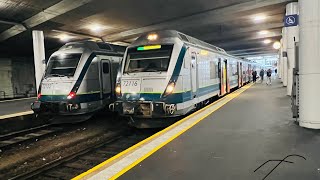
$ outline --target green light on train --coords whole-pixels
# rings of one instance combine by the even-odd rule
[[[138,52],[139,51],[150,50],[157,49],[161,49],[161,45],[151,45],[149,46],[145,46],[137,47]]]

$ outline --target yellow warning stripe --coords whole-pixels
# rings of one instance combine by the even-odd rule
[[[0,120],[1,120],[14,117],[26,115],[33,114],[33,111],[24,111],[26,112],[21,112],[12,114],[4,115],[0,116]]]

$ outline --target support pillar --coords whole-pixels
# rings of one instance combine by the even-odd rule
[[[278,77],[282,83],[282,62],[283,60],[282,55],[283,53],[282,48],[282,44],[281,47],[279,50],[279,56],[278,71]],[[282,38],[280,41],[281,45],[282,43]]]
[[[308,128],[316,129],[320,129],[320,111],[319,106],[320,98],[319,94],[320,84],[320,51],[319,53],[320,45],[320,0],[299,0],[300,23],[300,27],[299,58],[299,83],[300,81],[299,90],[299,122],[300,126]]]
[[[287,41],[287,62],[288,66],[287,77],[287,95],[290,96],[291,96],[292,91],[293,79],[293,69],[295,66],[295,42],[299,42],[299,27],[297,26],[292,26],[290,27],[286,27]],[[286,9],[286,16],[299,14],[298,3],[296,2],[291,3],[287,4]]]
[[[288,73],[287,62],[287,33],[286,28],[282,28],[282,34],[283,40],[282,44],[283,56],[282,61],[283,59],[282,68],[282,78],[283,86],[287,87],[287,77]]]
[[[44,40],[44,36],[43,31],[34,31],[36,30],[32,31],[33,41],[34,60],[35,72],[36,86],[37,94],[38,92],[39,86],[44,72],[46,67],[45,61],[45,57]]]

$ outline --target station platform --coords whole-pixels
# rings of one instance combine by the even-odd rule
[[[271,86],[257,83],[240,92],[236,92],[227,96],[228,102],[217,102],[218,107],[208,113],[210,107],[177,126],[181,126],[194,118],[199,119],[191,122],[190,128],[182,130],[177,134],[171,136],[166,133],[151,141],[160,141],[161,136],[169,136],[165,142],[159,142],[159,146],[147,147],[157,142],[152,142],[142,145],[138,149],[132,150],[131,154],[127,154],[120,160],[114,162],[110,161],[100,165],[77,177],[75,179],[156,179],[209,179],[230,180],[271,179],[275,180],[290,179],[320,179],[320,158],[319,154],[320,144],[320,132],[299,127],[292,117],[290,106],[290,97],[286,96],[286,90],[279,81],[275,80]],[[147,150],[142,154],[143,148]],[[176,127],[167,132],[175,130]],[[285,159],[289,155],[293,155]]]
[[[30,114],[33,112],[30,107],[31,103],[35,101],[36,99],[36,97],[30,97],[32,98],[27,98],[8,100],[0,101],[0,119],[4,119],[6,117],[12,117],[20,115]]]

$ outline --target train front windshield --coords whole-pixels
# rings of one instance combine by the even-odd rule
[[[124,71],[124,73],[141,72],[156,72],[167,71],[169,65],[170,59],[172,53],[173,45],[151,45],[149,46],[141,46],[133,48],[128,49]]]
[[[46,73],[46,77],[49,76],[73,76],[76,70],[78,64],[80,60],[82,54],[78,53],[76,54],[63,54],[55,56],[53,56],[50,58]]]

